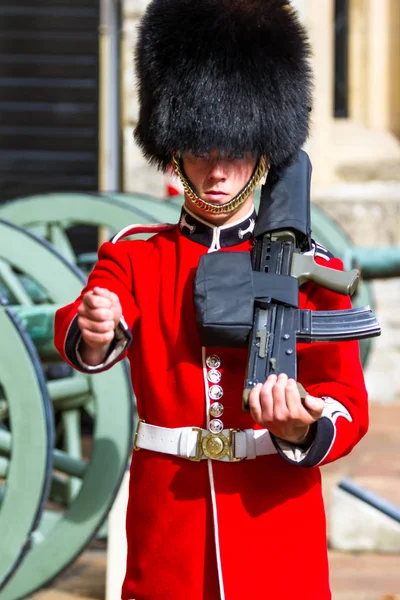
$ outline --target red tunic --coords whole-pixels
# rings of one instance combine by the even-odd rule
[[[242,600],[248,598],[275,600],[326,600],[330,598],[325,520],[319,465],[346,455],[367,431],[367,397],[356,342],[336,343],[298,344],[298,379],[313,397],[329,396],[335,400],[328,404],[318,424],[315,440],[307,453],[275,439],[278,451],[274,454],[234,463],[205,460],[198,462],[142,449],[133,453],[127,519],[128,559],[122,598],[140,600]],[[149,424],[167,427],[207,427],[207,396],[209,388],[205,358],[215,354],[219,357],[224,410],[222,419],[225,427],[243,429],[254,427],[251,416],[241,410],[241,401],[247,349],[213,348],[202,349],[196,325],[192,289],[199,258],[210,250],[250,252],[252,219],[223,228],[210,227],[187,213],[178,224],[146,240],[107,242],[100,248],[98,261],[82,294],[98,285],[119,294],[127,327],[132,333],[132,342],[127,351],[139,416]],[[76,323],[78,300],[59,310],[56,316],[56,346],[65,359],[83,371],[76,349],[79,336]],[[302,286],[300,307],[315,309],[348,309],[349,299],[312,284]],[[340,260],[327,258],[320,249],[316,261],[340,269]],[[103,370],[115,362],[113,358],[94,371]]]

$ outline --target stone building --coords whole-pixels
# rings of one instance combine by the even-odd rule
[[[315,79],[315,94],[312,135],[307,147],[314,165],[314,189],[318,197],[329,196],[328,189],[341,182],[355,182],[400,180],[400,2],[396,0],[292,0],[309,31],[312,44]],[[124,145],[123,176],[125,190],[144,191],[162,197],[164,190],[162,178],[146,166],[132,139],[132,131],[137,118],[137,107],[132,53],[135,42],[137,24],[147,4],[148,0],[124,0],[123,5],[123,84],[122,88]]]

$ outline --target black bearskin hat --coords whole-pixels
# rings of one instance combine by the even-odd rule
[[[197,156],[216,150],[235,157],[246,152],[269,156],[271,166],[279,169],[287,164],[306,140],[308,134],[312,84],[307,37],[289,0],[152,0],[142,20],[136,52],[136,66],[138,75],[140,111],[135,137],[150,162],[165,170],[170,165],[172,152],[181,153],[191,150]]]

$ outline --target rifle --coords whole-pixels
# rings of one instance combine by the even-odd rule
[[[307,154],[300,150],[295,162],[286,170],[282,178],[272,184],[267,182],[262,191],[259,216],[254,234],[255,238],[252,260],[254,275],[267,281],[271,276],[283,277],[284,294],[268,294],[264,297],[255,298],[254,322],[250,336],[247,369],[243,394],[243,409],[248,410],[249,393],[254,386],[265,381],[270,374],[286,373],[288,377],[297,380],[296,342],[347,341],[380,335],[380,329],[371,309],[367,307],[342,311],[314,311],[298,309],[298,288],[307,281],[312,281],[330,290],[347,295],[354,295],[359,281],[359,272],[355,269],[349,272],[338,271],[318,265],[314,260],[311,238],[310,203],[311,164]],[[304,399],[306,392],[298,382],[299,391]],[[291,286],[296,291],[289,296],[287,293]]]
[[[294,163],[288,167],[277,181],[270,175],[262,190],[259,214],[254,234],[254,246],[251,259],[247,253],[210,253],[201,258],[195,280],[194,296],[199,332],[203,346],[225,346],[242,347],[248,344],[248,360],[243,395],[243,409],[248,410],[248,399],[252,388],[259,383],[263,383],[270,374],[286,373],[288,377],[297,380],[296,342],[345,341],[380,336],[380,328],[370,307],[336,311],[312,311],[298,308],[299,287],[309,280],[338,293],[352,295],[356,290],[359,280],[359,272],[355,269],[349,272],[339,271],[318,265],[314,260],[314,252],[311,239],[310,204],[311,163],[306,153],[300,150]],[[298,384],[302,398],[306,395],[305,390]]]

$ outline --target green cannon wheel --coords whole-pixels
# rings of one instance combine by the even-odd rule
[[[89,376],[73,371],[66,377],[47,381],[46,389],[52,403],[57,424],[57,437],[62,441],[52,450],[51,503],[47,504],[39,523],[31,537],[30,547],[21,564],[1,592],[1,600],[15,600],[24,598],[51,580],[81,552],[104,521],[117,493],[131,453],[134,405],[126,364],[120,363],[105,373]],[[28,327],[38,312],[41,323],[46,317],[51,324],[55,307],[48,304],[34,306],[23,278],[26,273],[42,292],[42,301],[63,304],[79,294],[83,281],[82,274],[45,241],[13,224],[0,220],[0,261],[9,267],[0,278],[8,296],[14,303],[16,297],[20,306],[10,307]],[[82,450],[81,429],[81,415],[94,419],[90,453]],[[19,391],[7,398],[9,405],[4,417],[8,417],[24,392],[24,388],[19,385]],[[19,374],[15,366],[10,368],[10,375],[15,378],[18,390]],[[21,460],[19,453],[11,455],[10,470],[15,460]],[[24,291],[28,298],[21,309]],[[38,470],[30,475],[34,478],[40,475]],[[18,506],[16,502],[14,519],[18,514]],[[30,417],[28,408],[24,418]]]
[[[0,591],[19,565],[31,545],[31,534],[37,527],[48,495],[52,465],[52,453],[54,442],[53,411],[39,359],[32,342],[27,334],[10,310],[1,307],[0,312],[0,329],[2,336],[0,347],[0,377],[1,389],[0,412],[0,584]]]
[[[11,201],[0,207],[0,217],[6,219],[31,231],[45,238],[69,260],[76,264],[78,260],[66,232],[72,226],[82,224],[108,228],[111,236],[131,223],[144,224],[158,222],[176,222],[180,211],[175,203],[168,201],[161,201],[149,196],[134,194],[66,193],[53,193],[42,195],[32,196]]]

